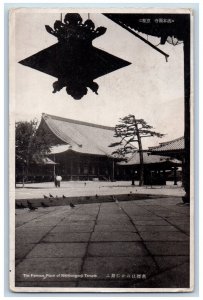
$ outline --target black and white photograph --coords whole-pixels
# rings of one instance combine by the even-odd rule
[[[194,287],[194,218],[193,123],[193,14],[191,9],[134,9],[94,9],[90,8],[76,9],[68,8],[18,8],[10,10],[9,19],[9,174],[10,228],[10,290],[17,292],[192,292]]]

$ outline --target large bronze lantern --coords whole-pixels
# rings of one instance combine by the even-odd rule
[[[63,22],[59,20],[55,21],[53,28],[47,25],[45,27],[48,33],[53,35],[58,39],[57,43],[21,61],[19,63],[50,75],[58,79],[53,84],[53,93],[59,92],[61,89],[66,88],[66,92],[76,100],[80,99],[87,94],[88,88],[97,94],[99,86],[94,80],[97,78],[130,64],[130,63],[93,46],[92,41],[105,33],[107,28],[103,27],[95,27],[94,23],[89,19],[84,22],[79,14],[73,13],[75,14],[66,14]]]

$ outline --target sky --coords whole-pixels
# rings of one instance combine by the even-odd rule
[[[56,43],[57,39],[45,31],[45,25],[53,26],[55,20],[60,19],[60,12],[45,13],[22,12],[16,13],[14,31],[15,40],[14,47],[14,88],[15,116],[15,121],[29,120],[36,118],[40,121],[42,113],[50,114],[67,118],[104,125],[115,126],[120,118],[132,113],[138,118],[144,119],[157,131],[166,135],[162,138],[149,138],[143,140],[143,148],[157,145],[162,142],[177,138],[184,135],[184,94],[183,71],[183,43],[175,47],[167,43],[158,47],[170,55],[167,63],[164,56],[101,14],[90,13],[89,15],[96,27],[103,26],[107,28],[106,33],[92,42],[94,46],[132,63],[132,64],[95,80],[99,85],[98,96],[90,90],[81,100],[74,100],[64,89],[54,95],[52,85],[56,79],[46,74],[19,64],[18,62]],[[158,38],[148,36],[149,41],[156,45],[160,42]],[[85,21],[88,17],[88,13],[80,14]],[[63,16],[69,11],[64,11]],[[146,34],[141,36],[147,38]]]

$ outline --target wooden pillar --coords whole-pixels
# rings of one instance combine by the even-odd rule
[[[165,169],[163,169],[163,176],[164,182],[166,182],[166,178]]]
[[[174,167],[174,185],[177,185],[177,167]]]
[[[112,181],[114,181],[115,175],[115,162],[113,158],[112,163]]]
[[[54,177],[55,179],[56,171],[56,165],[54,164],[53,172]],[[55,164],[55,153],[54,155],[54,162]]]
[[[72,181],[72,177],[73,167],[73,163],[71,158],[70,163],[70,178]]]

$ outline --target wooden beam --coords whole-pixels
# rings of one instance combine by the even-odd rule
[[[127,26],[121,22],[117,22],[108,15],[108,16],[105,15],[107,14],[104,14],[105,16],[109,18],[113,21],[115,22],[128,31],[136,37],[138,38],[147,44],[155,50],[159,52],[160,53],[165,56],[166,60],[166,63],[169,56],[168,54],[161,50],[156,46],[154,45],[150,42],[138,34]]]

